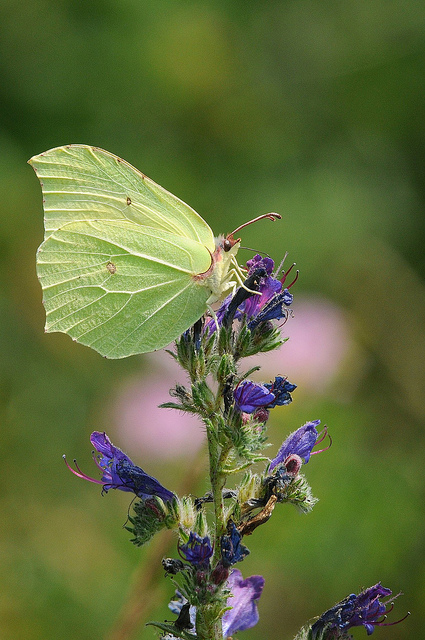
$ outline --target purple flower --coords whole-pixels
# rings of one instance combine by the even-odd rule
[[[198,568],[207,568],[209,565],[209,560],[213,553],[213,549],[210,540],[208,536],[203,537],[203,538],[194,532],[190,532],[189,539],[186,544],[179,546],[179,552],[186,561]]]
[[[209,320],[203,330],[213,334],[217,326],[228,326],[235,320],[242,320],[245,316],[250,330],[254,330],[260,324],[274,319],[278,320],[287,317],[287,308],[292,303],[293,297],[289,290],[296,280],[297,276],[283,291],[282,288],[290,269],[285,273],[280,281],[271,275],[275,264],[271,258],[261,256],[257,254],[247,262],[248,276],[245,282],[245,288],[239,288],[234,296],[230,295],[223,302],[216,314],[216,319]],[[247,289],[258,291],[258,294],[250,293]]]
[[[269,469],[270,471],[279,464],[283,463],[288,456],[295,454],[304,460],[304,464],[308,462],[313,448],[318,440],[318,433],[316,427],[320,424],[320,420],[317,420],[308,422],[291,434],[288,437],[281,446],[276,457],[271,462]],[[323,439],[322,437],[319,441]]]
[[[255,270],[260,269],[264,269],[268,277],[272,274],[274,267],[274,260],[268,257],[263,257],[259,254],[256,254],[253,258],[247,261],[246,265],[248,269],[248,274],[251,275]]]
[[[258,289],[261,295],[253,295],[248,298],[240,305],[239,310],[241,316],[245,315],[248,322],[248,328],[252,330],[256,328],[259,324],[275,319],[279,320],[285,317],[287,313],[283,306],[290,306],[293,300],[292,295],[287,288],[282,291],[283,284],[286,274],[282,280],[278,280],[271,275],[275,264],[271,258],[262,258],[258,253],[255,257],[247,262],[248,272],[249,277],[260,269],[262,269],[266,275],[261,278]]]
[[[312,640],[324,640],[328,638],[345,638],[347,629],[357,626],[364,626],[368,635],[372,634],[376,626],[388,626],[402,621],[402,620],[392,623],[386,623],[385,619],[389,605],[392,610],[393,602],[397,596],[392,597],[392,590],[382,587],[380,582],[358,594],[352,594],[323,614],[311,627],[311,634]],[[386,601],[380,601],[384,597]]]
[[[290,394],[297,388],[297,385],[290,383],[287,379],[280,376],[276,376],[274,383],[269,383],[263,384],[270,392],[274,394],[275,400],[267,406],[270,409],[279,406],[287,405],[292,402],[292,398]]]
[[[238,385],[234,391],[234,396],[236,405],[240,411],[247,413],[253,413],[257,408],[266,406],[275,400],[275,395],[268,390],[265,385],[260,384],[249,381],[243,381]]]
[[[239,384],[234,391],[235,402],[240,411],[247,413],[252,413],[261,408],[265,408],[269,409],[275,407],[289,404],[292,400],[290,393],[297,387],[284,378],[278,375],[273,383],[262,384],[249,381],[244,381]]]
[[[275,264],[271,258],[262,258],[258,253],[255,257],[247,262],[248,272],[248,276],[253,275],[257,270],[262,269],[266,275],[260,279],[259,290],[260,295],[254,295],[245,300],[240,307],[241,312],[246,315],[248,319],[252,318],[259,313],[259,312],[273,296],[280,293],[282,289],[282,283],[271,276]]]
[[[242,537],[235,524],[230,520],[228,527],[228,534],[222,536],[221,541],[221,545],[222,563],[225,568],[228,568],[232,565],[242,560],[250,553],[247,547],[246,547],[241,543]]]
[[[270,258],[263,258],[259,255],[255,255],[253,259],[247,262],[248,270],[249,275],[254,269],[263,268],[267,273],[266,277],[262,278],[259,286],[260,296],[253,296],[244,302],[241,306],[241,311],[246,315],[248,322],[248,327],[252,332],[259,324],[273,320],[279,320],[287,317],[286,307],[290,306],[293,300],[293,295],[289,292],[289,288],[296,282],[298,275],[298,271],[294,280],[289,284],[287,288],[283,289],[283,285],[289,273],[294,265],[292,265],[279,281],[271,275],[275,264]]]
[[[227,606],[232,607],[224,613],[222,620],[223,637],[226,639],[239,631],[246,630],[256,625],[259,619],[257,607],[257,602],[261,595],[264,585],[264,578],[259,575],[252,576],[244,580],[240,571],[233,568],[226,583],[226,587],[230,590],[232,594],[227,601]],[[169,604],[170,610],[176,615],[180,616],[182,609],[188,602],[186,598],[177,590],[175,597]],[[194,627],[196,622],[196,607],[192,605],[189,608],[189,621]]]
[[[248,327],[252,332],[259,324],[273,320],[280,320],[287,317],[287,312],[284,307],[290,306],[293,300],[293,296],[288,289],[284,289],[284,291],[270,297],[265,304],[261,305],[261,302],[257,304],[256,312],[252,314],[251,318],[248,323]]]
[[[96,464],[103,473],[101,480],[94,479],[81,472],[75,460],[76,471],[64,459],[69,469],[77,476],[95,483],[103,485],[103,491],[107,492],[111,489],[117,489],[128,492],[133,492],[140,498],[145,500],[157,496],[165,502],[174,500],[174,494],[162,486],[154,477],[150,476],[132,462],[130,458],[119,449],[112,444],[106,433],[96,431],[91,434],[90,441],[100,456],[92,456]]]
[[[257,607],[257,602],[261,595],[264,585],[264,578],[259,575],[252,576],[244,580],[240,571],[234,568],[229,577],[226,586],[232,591],[232,596],[228,598],[227,605],[233,608],[226,611],[222,619],[223,631],[223,636],[227,638],[239,631],[243,631],[252,627],[258,622],[259,618]]]

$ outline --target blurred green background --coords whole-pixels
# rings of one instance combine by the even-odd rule
[[[121,156],[194,207],[219,234],[261,213],[278,210],[285,219],[275,225],[265,222],[243,231],[243,243],[280,259],[287,250],[302,272],[293,294],[302,302],[283,330],[311,321],[306,336],[316,336],[298,368],[285,361],[285,345],[280,353],[279,371],[299,385],[292,406],[275,409],[270,420],[273,452],[290,431],[318,416],[329,427],[334,441],[331,450],[312,459],[305,471],[320,502],[308,517],[283,506],[247,543],[252,553],[240,566],[245,576],[261,572],[267,578],[257,627],[243,634],[247,639],[290,638],[306,620],[324,611],[346,595],[379,581],[404,596],[397,601],[393,621],[410,609],[413,615],[399,626],[376,630],[376,638],[420,638],[425,602],[424,462],[425,362],[424,158],[425,4],[411,0],[278,0],[266,2],[155,0],[34,0],[30,3],[2,0],[0,7],[0,204],[1,317],[0,344],[1,488],[0,637],[10,640],[155,638],[155,631],[140,625],[134,633],[130,629],[138,621],[137,604],[146,604],[153,592],[156,603],[146,613],[148,619],[171,619],[165,603],[173,588],[158,570],[158,592],[144,573],[157,544],[141,551],[128,543],[129,535],[123,528],[130,499],[119,491],[101,499],[99,488],[74,478],[64,467],[61,455],[75,456],[86,472],[94,474],[88,438],[91,430],[102,429],[138,463],[173,490],[179,489],[196,456],[164,451],[163,458],[132,444],[120,431],[119,397],[126,385],[139,380],[141,397],[152,381],[152,356],[110,362],[60,334],[43,334],[44,314],[35,269],[35,252],[43,235],[41,191],[27,160],[35,154],[69,142],[97,145]],[[331,308],[336,323],[343,323],[343,345],[333,357],[333,333],[322,331],[314,309]],[[121,634],[120,612],[129,598],[136,603],[126,632]],[[332,376],[322,369],[317,353],[323,349],[336,360]],[[142,428],[155,433],[156,420],[148,419]],[[367,637],[363,629],[357,629],[355,638]]]

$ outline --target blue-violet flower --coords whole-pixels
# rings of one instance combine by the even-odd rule
[[[320,436],[320,438],[316,428],[320,423],[320,419],[308,422],[292,433],[286,439],[281,446],[276,456],[270,463],[269,472],[279,464],[284,463],[289,456],[294,454],[302,458],[305,464],[308,462],[312,454],[312,450],[316,443],[320,442],[327,436],[327,429],[325,428]]]
[[[332,638],[345,638],[347,629],[357,626],[364,626],[368,635],[372,634],[376,626],[389,626],[402,621],[407,617],[392,623],[386,623],[385,619],[388,607],[392,610],[393,602],[397,596],[392,597],[392,591],[382,586],[380,582],[358,594],[351,594],[322,615],[311,627],[311,640],[325,640]],[[384,597],[387,601],[380,601]]]
[[[188,543],[179,546],[179,554],[188,562],[194,566],[200,568],[207,568],[209,565],[209,560],[213,553],[213,549],[210,540],[208,536],[203,537],[203,538],[196,533],[191,531],[189,537]]]
[[[244,413],[252,413],[260,408],[265,408],[269,409],[275,407],[289,404],[292,400],[290,393],[298,386],[291,383],[281,376],[277,376],[273,383],[261,384],[246,380],[240,383],[234,391],[234,397],[237,408]]]
[[[259,619],[257,603],[262,593],[264,585],[264,578],[259,575],[251,576],[244,580],[241,572],[237,569],[233,569],[229,576],[226,585],[232,593],[232,596],[228,598],[227,605],[233,608],[226,611],[222,619],[223,635],[226,638],[233,636],[236,632],[248,629],[256,625]]]
[[[234,391],[234,396],[236,405],[240,411],[247,413],[253,413],[257,408],[266,406],[275,401],[275,395],[266,388],[266,386],[261,384],[250,381],[243,381],[238,385]]]
[[[171,501],[175,498],[173,493],[165,488],[153,477],[144,472],[140,467],[136,466],[126,454],[112,444],[106,433],[96,431],[91,434],[90,440],[99,455],[97,456],[93,453],[93,459],[103,474],[101,480],[94,479],[81,472],[75,460],[76,470],[71,467],[64,458],[69,469],[77,476],[95,483],[103,485],[103,491],[107,492],[111,489],[117,489],[128,492],[132,492],[142,499],[149,499],[155,496],[161,498],[164,502]]]
[[[276,376],[274,383],[265,383],[264,386],[275,396],[275,400],[267,406],[270,409],[279,406],[287,405],[292,402],[292,396],[290,395],[297,387],[297,385],[291,383],[285,378],[281,376]]]
[[[248,275],[247,279],[248,289],[250,280],[259,278],[259,283],[257,289],[259,293],[253,294],[239,288],[235,295],[228,295],[216,313],[216,318],[211,319],[205,324],[204,331],[212,333],[216,330],[217,326],[221,327],[223,322],[230,314],[232,319],[241,320],[246,317],[249,329],[253,330],[260,324],[274,319],[279,320],[287,317],[287,310],[283,307],[289,307],[294,299],[289,289],[295,282],[298,276],[283,290],[283,284],[291,269],[286,272],[280,280],[276,279],[272,274],[275,262],[270,258],[257,254],[247,262]]]
[[[259,617],[257,603],[262,593],[264,585],[264,578],[259,575],[251,576],[244,580],[240,571],[233,568],[226,583],[226,587],[232,592],[227,601],[227,606],[232,607],[224,613],[222,620],[222,627],[224,640],[228,638],[237,632],[251,628],[257,624]],[[175,615],[179,615],[183,607],[188,602],[181,593],[177,591],[175,597],[169,604],[169,608]],[[196,607],[191,605],[189,611],[191,624],[195,627],[196,617]]]
[[[228,526],[228,534],[223,535],[221,539],[221,547],[222,563],[225,568],[227,568],[236,563],[243,560],[250,552],[248,548],[241,543],[242,537],[235,524],[231,521]]]

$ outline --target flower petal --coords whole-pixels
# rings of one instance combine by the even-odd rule
[[[316,420],[314,421],[308,422],[291,434],[289,435],[280,448],[276,457],[271,462],[269,469],[270,471],[279,464],[283,463],[288,456],[292,454],[296,454],[303,459],[306,464],[310,457],[313,448],[316,442],[318,435],[316,427],[320,424],[320,420]]]
[[[256,408],[266,406],[275,400],[275,395],[268,390],[264,385],[252,382],[253,381],[244,381],[238,385],[234,392],[234,396],[237,407],[243,412],[248,413],[254,412]]]
[[[233,635],[234,633],[251,628],[257,624],[259,617],[257,606],[257,602],[261,595],[264,585],[264,578],[259,575],[251,576],[244,580],[240,571],[234,568],[228,579],[227,584],[233,595],[228,599],[227,604],[233,608],[226,611],[223,617],[223,634],[225,638]]]

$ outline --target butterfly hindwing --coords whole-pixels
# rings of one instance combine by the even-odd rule
[[[199,284],[193,276],[208,269],[211,259],[209,252],[199,243],[152,229],[146,229],[128,221],[107,221],[89,222],[84,221],[67,224],[49,236],[39,249],[37,271],[43,290],[43,297],[46,313],[46,331],[61,331],[67,333],[79,342],[95,349],[106,357],[117,358],[161,348],[168,344],[195,322],[206,311],[206,302],[210,293],[207,288]]]

